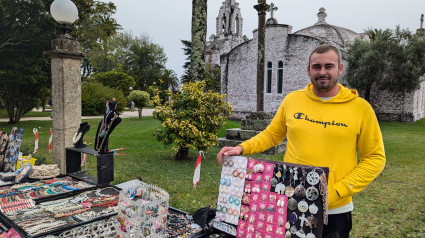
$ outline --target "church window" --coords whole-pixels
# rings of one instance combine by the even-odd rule
[[[267,93],[271,93],[272,83],[272,64],[273,63],[269,62],[267,64]]]
[[[277,93],[281,94],[283,91],[283,63],[284,62],[280,61],[278,63],[278,78]]]
[[[222,21],[222,33],[227,34],[226,28],[227,20],[226,16],[223,14]]]
[[[235,29],[235,33],[239,35],[240,35],[240,31],[239,26],[240,22],[239,24],[239,18],[238,15],[235,19],[235,25],[236,23]]]

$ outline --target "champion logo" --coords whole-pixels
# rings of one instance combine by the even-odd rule
[[[294,118],[300,120],[304,120],[313,123],[321,125],[323,125],[325,129],[328,126],[348,127],[348,125],[344,123],[339,122],[335,122],[334,120],[330,122],[331,121],[321,121],[312,119],[308,117],[309,116],[303,113],[299,112],[294,114]]]

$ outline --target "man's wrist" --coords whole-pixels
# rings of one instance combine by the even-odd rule
[[[242,155],[244,150],[244,148],[240,145],[236,146],[241,148],[239,149],[240,151],[240,155]]]

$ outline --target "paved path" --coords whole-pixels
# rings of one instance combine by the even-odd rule
[[[120,116],[121,118],[138,117],[138,113],[136,109],[134,112],[128,111],[126,111],[120,114]],[[34,120],[38,121],[43,120],[52,120],[51,118],[47,116],[48,117],[22,117],[20,121],[27,121]],[[142,116],[152,116],[154,109],[143,109],[142,112]],[[82,119],[90,119],[101,118],[104,116],[82,116]],[[10,120],[7,118],[0,118],[0,122],[7,122]]]

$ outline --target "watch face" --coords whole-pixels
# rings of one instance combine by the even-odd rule
[[[30,164],[28,164],[24,166],[22,170],[16,177],[15,181],[16,183],[20,183],[20,182],[28,177],[32,170],[32,165]]]

